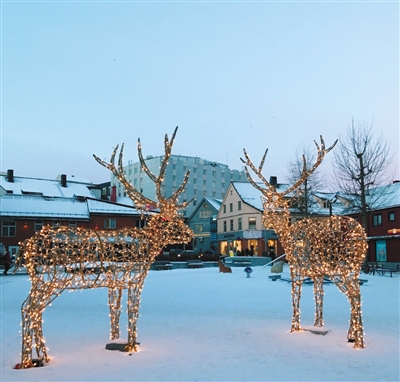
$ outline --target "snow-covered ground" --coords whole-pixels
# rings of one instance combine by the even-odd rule
[[[289,282],[269,280],[270,268],[256,268],[249,279],[242,268],[233,268],[233,274],[219,274],[218,268],[188,269],[165,271],[150,271],[143,290],[138,329],[138,340],[141,344],[139,353],[128,353],[106,350],[105,346],[109,341],[109,321],[106,289],[87,290],[62,294],[44,313],[44,333],[51,360],[45,367],[14,371],[13,366],[20,361],[21,342],[20,335],[20,307],[28,293],[30,285],[26,275],[1,276],[1,381],[262,381],[399,381],[399,274],[381,276],[361,275],[369,281],[361,286],[366,349],[356,350],[346,340],[350,310],[346,297],[332,284],[325,285],[324,315],[326,335],[317,335],[310,332],[290,333],[291,313],[291,291]],[[304,285],[301,303],[303,327],[312,328],[314,311],[312,285]],[[125,308],[121,317],[122,339],[127,338]],[[288,269],[285,265],[284,275],[288,276]]]

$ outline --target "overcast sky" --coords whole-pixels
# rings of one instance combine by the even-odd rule
[[[97,182],[109,181],[111,175],[93,159],[92,153],[108,160],[115,144],[125,142],[125,160],[137,160],[137,137],[141,138],[144,155],[163,155],[163,136],[180,126],[172,154],[195,156],[226,164],[235,169],[243,168],[239,159],[245,146],[257,166],[266,147],[270,150],[264,168],[264,176],[276,175],[282,180],[296,147],[310,144],[322,134],[329,145],[354,121],[373,125],[375,134],[382,134],[390,143],[395,157],[391,169],[399,179],[399,2],[208,2],[62,1],[35,2],[1,1],[2,92],[1,147],[1,170],[14,169],[15,175],[51,178],[63,173]],[[321,170],[331,172],[331,165],[328,157]]]

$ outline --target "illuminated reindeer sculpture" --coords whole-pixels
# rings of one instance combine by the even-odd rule
[[[289,201],[285,197],[299,187],[315,170],[320,164],[325,156],[335,145],[337,141],[327,150],[321,135],[321,147],[315,142],[318,154],[315,164],[307,169],[307,165],[304,155],[302,173],[299,180],[283,192],[277,192],[276,187],[270,185],[261,173],[268,149],[266,150],[259,167],[255,167],[244,149],[245,160],[241,159],[246,164],[245,170],[250,183],[262,193],[263,209],[262,223],[266,228],[275,230],[286,254],[286,258],[289,263],[292,283],[292,303],[293,311],[291,332],[301,331],[300,322],[300,301],[303,278],[310,277],[314,282],[314,290],[316,305],[316,309],[314,326],[323,326],[323,283],[325,275],[346,295],[350,303],[351,309],[350,327],[347,336],[349,342],[354,342],[354,348],[364,348],[360,288],[358,278],[367,247],[366,235],[361,225],[352,218],[339,216],[334,216],[323,218],[308,218],[290,223]],[[250,175],[247,166],[253,171],[264,184],[266,188],[255,182]]]
[[[157,202],[150,200],[134,189],[125,177],[122,163],[123,145],[120,152],[118,166],[113,163],[119,146],[114,149],[109,164],[94,156],[99,163],[109,169],[124,186],[129,197],[134,201],[136,208],[140,209],[147,224],[142,228],[125,228],[117,230],[96,230],[66,227],[46,227],[22,244],[18,263],[24,262],[31,280],[31,291],[22,305],[22,347],[21,362],[17,368],[28,368],[33,366],[32,355],[34,345],[39,360],[49,361],[42,330],[42,314],[45,308],[65,290],[89,289],[107,286],[111,321],[111,339],[118,339],[120,334],[119,323],[122,291],[127,288],[128,302],[128,340],[124,351],[137,351],[136,329],[141,292],[145,278],[153,261],[165,245],[190,241],[193,233],[184,223],[176,211],[185,207],[191,202],[178,204],[177,199],[184,189],[189,177],[189,170],[185,175],[183,183],[173,195],[167,198],[162,195],[161,187],[177,129],[176,128],[170,141],[165,135],[165,153],[158,177],[151,172],[144,161],[139,140],[138,145],[138,153],[142,168],[155,184]],[[159,213],[144,211],[147,205],[157,206]]]

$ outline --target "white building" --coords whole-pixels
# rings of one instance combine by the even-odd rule
[[[171,155],[165,174],[165,179],[162,190],[166,197],[173,194],[182,183],[186,172],[190,169],[190,175],[188,183],[184,191],[181,195],[180,202],[188,201],[193,198],[195,200],[182,212],[184,216],[189,217],[200,201],[205,197],[209,197],[215,199],[223,199],[231,181],[246,181],[246,176],[244,171],[232,170],[226,165],[195,157],[176,155]],[[127,179],[135,189],[139,190],[143,195],[155,201],[155,185],[144,172],[141,167],[140,162],[129,161],[127,166],[123,167]],[[148,156],[145,159],[146,165],[153,174],[158,175],[164,156]],[[125,192],[124,188],[116,178],[112,174],[111,185],[117,186],[117,197],[121,197],[125,196]]]

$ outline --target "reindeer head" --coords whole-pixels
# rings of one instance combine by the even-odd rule
[[[189,179],[190,170],[188,170],[180,187],[168,198],[162,195],[161,188],[170,156],[175,137],[178,127],[176,127],[170,140],[165,134],[165,152],[158,176],[154,175],[149,169],[143,157],[140,141],[138,138],[138,156],[143,170],[155,184],[157,202],[146,197],[133,187],[130,182],[126,179],[123,168],[123,143],[119,155],[118,166],[115,165],[115,156],[118,149],[118,144],[112,153],[109,164],[105,162],[95,155],[94,158],[103,166],[109,169],[124,186],[128,196],[134,203],[135,207],[142,211],[148,210],[150,205],[159,209],[160,213],[152,213],[149,221],[147,225],[148,229],[162,241],[164,245],[187,242],[191,239],[193,232],[185,224],[182,218],[178,213],[178,210],[185,208],[192,202],[192,200],[178,204],[178,198],[183,191]]]
[[[332,146],[325,150],[325,144],[321,135],[321,147],[314,140],[317,150],[317,159],[314,165],[310,167],[307,166],[305,157],[303,154],[303,168],[301,176],[293,185],[286,189],[279,192],[276,186],[270,184],[262,174],[262,170],[268,150],[268,148],[265,152],[258,168],[255,167],[245,149],[243,149],[246,161],[240,158],[243,163],[245,163],[245,171],[248,179],[251,184],[262,193],[263,209],[263,225],[268,229],[282,230],[282,228],[287,226],[289,219],[289,201],[286,197],[291,193],[298,189],[303,182],[312,174],[322,161],[326,153],[327,153],[337,144],[337,139]],[[250,175],[247,166],[255,173],[265,186],[265,188],[260,186],[260,183],[255,182]]]

